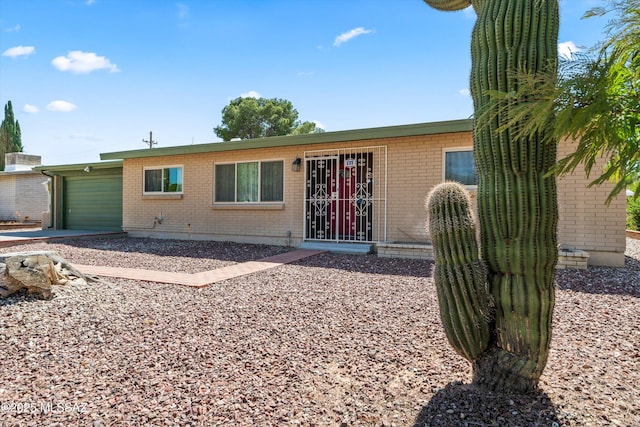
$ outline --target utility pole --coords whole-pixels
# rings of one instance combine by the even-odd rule
[[[154,141],[152,137],[152,131],[150,131],[150,135],[149,140],[142,139],[142,143],[143,142],[149,145],[149,149],[152,149],[153,147],[153,145],[157,145],[157,141]]]

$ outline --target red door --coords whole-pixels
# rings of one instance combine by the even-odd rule
[[[319,240],[368,241],[372,240],[372,221],[373,215],[372,202],[373,186],[372,153],[355,153],[352,155],[346,154],[338,156],[311,158],[306,160],[305,219],[305,238]]]
[[[338,226],[339,238],[343,240],[352,240],[355,233],[355,224],[356,214],[354,200],[356,192],[357,174],[357,169],[355,166],[355,159],[342,157],[340,163],[338,180],[338,193],[339,205]]]

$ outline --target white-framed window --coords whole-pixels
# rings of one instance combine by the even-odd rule
[[[144,168],[143,177],[143,194],[161,194],[165,193],[170,194],[179,194],[183,193],[183,166],[165,166],[163,167],[150,167]]]
[[[214,203],[259,203],[284,202],[284,160],[270,160],[268,161],[255,161],[214,164]]]
[[[456,181],[467,187],[477,188],[477,174],[472,147],[462,147],[460,148],[443,149],[443,180],[448,181]]]

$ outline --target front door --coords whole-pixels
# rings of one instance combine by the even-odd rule
[[[306,239],[315,240],[336,240],[336,219],[337,187],[336,174],[338,163],[338,157],[321,157],[306,159],[305,216]]]
[[[359,152],[359,153],[311,158],[306,159],[305,218],[305,238],[311,240],[358,241],[372,241],[373,203],[373,153]]]

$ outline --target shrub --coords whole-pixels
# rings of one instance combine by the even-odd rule
[[[627,200],[627,204],[626,213],[627,211],[626,220],[626,228],[630,230],[640,231],[640,197],[634,199],[630,197]]]

